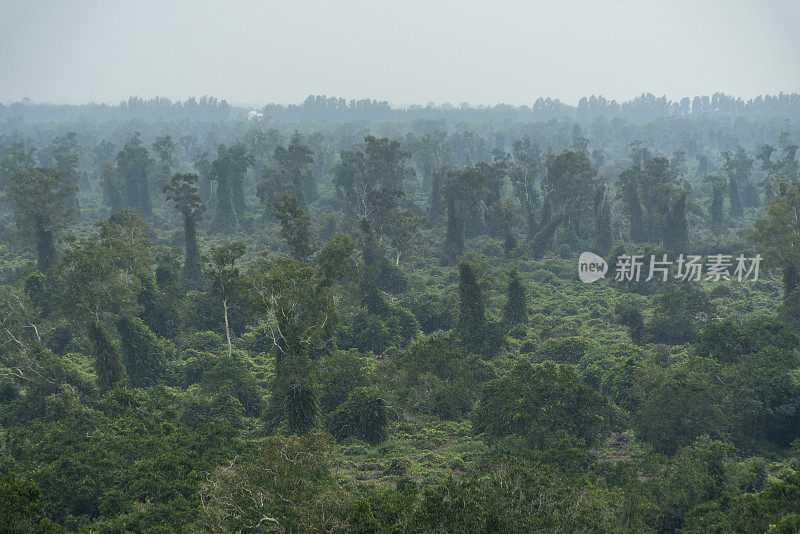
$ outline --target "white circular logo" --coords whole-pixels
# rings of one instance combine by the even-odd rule
[[[603,258],[598,255],[591,252],[583,252],[578,259],[579,278],[584,283],[591,283],[600,279],[604,278],[608,270],[608,264]]]

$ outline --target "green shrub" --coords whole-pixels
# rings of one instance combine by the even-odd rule
[[[524,437],[531,447],[542,448],[558,442],[563,439],[578,439],[592,444],[604,431],[609,430],[612,414],[608,402],[596,392],[584,384],[573,367],[548,362],[543,364],[531,365],[527,363],[520,364],[507,376],[491,381],[482,392],[475,410],[473,421],[475,430],[494,438],[500,438],[514,435]]]
[[[330,415],[327,426],[335,438],[340,441],[351,437],[360,439],[374,445],[384,441],[387,437],[387,416],[384,402],[378,397],[377,392],[374,388],[361,387],[355,389],[341,405]]]
[[[324,357],[319,363],[320,391],[321,389],[320,407],[324,413],[330,413],[346,400],[348,396],[355,388],[367,386],[367,380],[364,361],[354,349],[349,351],[334,351]]]
[[[541,283],[545,283],[552,280],[557,277],[553,272],[545,269],[537,269],[530,273],[530,277],[534,282]]]

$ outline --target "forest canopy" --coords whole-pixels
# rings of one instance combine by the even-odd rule
[[[800,527],[800,284],[800,95],[783,93],[744,100],[721,93],[672,101],[649,93],[623,103],[593,95],[573,105],[542,98],[524,106],[390,106],[387,102],[310,96],[300,105],[235,106],[212,96],[178,102],[133,97],[117,105],[0,104],[0,532],[797,532]],[[588,284],[580,275],[579,257],[590,251],[601,274]]]

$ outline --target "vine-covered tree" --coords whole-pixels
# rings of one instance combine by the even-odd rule
[[[769,260],[782,269],[784,286],[784,298],[788,299],[797,288],[800,281],[800,186],[796,183],[787,184],[783,183],[780,187],[778,196],[767,205],[767,217],[758,219],[755,223],[751,239],[756,242]]]
[[[136,298],[141,287],[141,280],[153,264],[149,241],[144,234],[145,224],[137,215],[127,211],[112,215],[109,220],[96,223],[100,235],[90,237],[70,239],[70,246],[55,269],[65,314],[77,323],[85,324],[95,360],[95,367],[101,388],[108,388],[122,377],[121,366],[118,353],[109,336],[106,325],[116,317],[135,314],[138,308]]]
[[[163,345],[158,338],[145,324],[140,318],[136,317],[123,316],[117,321],[116,326],[120,336],[122,352],[122,362],[133,387],[145,387],[155,385],[161,381],[166,370],[167,358]]]
[[[155,156],[154,161],[155,170],[154,177],[155,184],[162,188],[168,184],[173,170],[175,159],[175,154],[178,146],[169,134],[168,135],[156,137],[155,141],[152,146],[153,152]]]
[[[282,237],[287,241],[294,259],[301,261],[305,260],[311,253],[310,234],[310,219],[307,213],[303,210],[299,201],[293,194],[283,194],[270,204],[273,215],[280,223]]]
[[[246,225],[246,203],[244,191],[245,172],[253,164],[253,157],[247,153],[246,145],[240,144],[235,144],[228,147],[224,145],[219,145],[217,158],[212,164],[210,177],[217,183],[216,191],[217,197],[216,214],[211,224],[212,229],[218,232],[234,230],[238,224]]]
[[[198,175],[177,173],[173,176],[169,184],[164,187],[166,198],[174,203],[175,207],[183,216],[185,256],[183,272],[185,280],[192,287],[198,287],[201,281],[202,271],[197,236],[197,226],[202,218],[205,207],[200,198],[197,187]]]
[[[523,283],[519,276],[518,272],[515,268],[510,274],[509,281],[506,292],[506,301],[503,312],[503,318],[506,325],[511,326],[518,324],[524,324],[527,320],[528,315],[527,306],[527,300]]]
[[[447,180],[442,189],[446,208],[447,218],[444,248],[444,260],[448,263],[454,263],[464,250],[465,232],[467,222],[483,195],[486,177],[478,167],[468,167],[461,171],[449,171]]]
[[[69,132],[66,134],[55,138],[49,152],[50,158],[52,161],[52,167],[56,169],[61,173],[63,181],[69,186],[73,187],[77,193],[80,186],[81,177],[79,165],[77,133],[73,132]],[[79,212],[77,194],[68,197],[65,201],[68,208]]]
[[[229,309],[242,290],[242,282],[239,269],[236,263],[246,252],[246,245],[240,241],[234,241],[211,249],[210,262],[206,273],[210,280],[212,289],[222,304],[226,338],[229,358],[232,354],[232,346],[229,321]]]
[[[95,165],[97,169],[99,183],[101,188],[104,200],[110,209],[110,213],[116,213],[123,209],[122,205],[121,186],[115,160],[116,147],[108,141],[104,141],[94,148],[94,155]]]
[[[337,319],[330,287],[324,284],[313,267],[293,261],[281,261],[269,265],[250,274],[248,278],[249,298],[253,312],[266,320],[270,327],[270,334],[275,361],[275,386],[271,413],[275,418],[274,424],[286,419],[289,430],[294,433],[305,433],[315,424],[319,409],[317,392],[314,382],[313,366],[309,356],[324,347],[330,340],[330,336]]]
[[[475,273],[471,264],[466,261],[461,261],[458,266],[459,272],[459,281],[458,286],[459,298],[457,330],[466,351],[478,353],[482,348],[486,326],[486,315],[484,298]]]
[[[279,145],[275,148],[273,157],[276,163],[285,170],[290,180],[291,189],[304,210],[316,197],[317,193],[315,180],[311,172],[311,166],[314,162],[313,152],[306,143],[301,133],[293,134],[287,147]]]
[[[345,211],[359,218],[367,217],[371,211],[368,200],[370,194],[373,190],[381,188],[403,192],[404,177],[414,171],[405,165],[410,153],[403,151],[398,141],[385,138],[379,139],[367,135],[361,148],[341,153],[341,162],[335,167],[334,184],[337,189],[337,195]]]
[[[64,182],[61,172],[50,168],[34,168],[14,175],[4,199],[12,205],[18,230],[23,237],[35,246],[37,253],[38,269],[43,272],[48,270],[57,260],[56,242],[59,232],[70,224],[76,212],[68,207],[72,204],[69,200],[75,195],[77,188]]]
[[[743,212],[744,204],[742,196],[745,190],[749,191],[751,187],[749,178],[753,164],[753,160],[748,157],[746,151],[741,147],[737,147],[735,154],[727,151],[722,153],[724,160],[723,169],[728,179],[728,196],[730,204],[730,216],[737,219],[743,217]],[[750,199],[750,205],[754,201]]]
[[[122,207],[128,209],[140,208],[145,215],[149,216],[152,212],[152,208],[149,185],[149,175],[150,157],[146,147],[142,143],[139,132],[136,132],[132,138],[127,141],[123,148],[116,156],[117,169],[122,182]]]

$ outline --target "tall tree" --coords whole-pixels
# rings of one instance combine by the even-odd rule
[[[172,201],[183,217],[184,231],[185,259],[183,273],[186,280],[192,287],[196,287],[200,284],[202,271],[197,236],[197,226],[205,209],[197,189],[198,175],[177,173],[173,176],[169,184],[164,187],[164,192],[168,200]]]
[[[152,146],[153,152],[155,155],[154,161],[156,170],[155,175],[155,182],[160,188],[166,186],[170,178],[174,164],[175,154],[178,146],[169,134],[157,137]]]
[[[100,185],[104,200],[110,209],[110,213],[116,213],[122,210],[122,198],[120,192],[121,186],[114,156],[115,152],[115,146],[108,141],[104,141],[94,148],[94,158]]]
[[[483,345],[486,322],[486,316],[485,305],[481,289],[471,263],[462,260],[459,264],[459,281],[458,286],[459,298],[457,330],[465,349],[469,352],[479,353]]]
[[[211,249],[211,261],[206,274],[211,279],[212,289],[222,304],[226,338],[229,358],[232,354],[232,344],[230,335],[229,316],[229,308],[239,296],[241,291],[241,279],[240,272],[236,264],[237,260],[243,256],[246,250],[245,244],[239,241],[235,241]]]
[[[540,148],[536,145],[532,145],[529,137],[513,142],[511,155],[512,159],[508,171],[515,194],[522,208],[526,221],[528,239],[532,239],[539,231],[536,212],[539,206],[538,184],[541,180],[544,169]]]
[[[592,198],[594,190],[595,172],[587,155],[581,151],[567,151],[549,157],[547,163],[547,170],[542,187],[551,204],[551,208],[556,212],[563,210],[566,226],[569,232],[569,239],[573,240],[573,245],[577,245],[577,240],[584,240],[591,235],[591,228],[587,225],[583,225],[582,221],[592,220]]]
[[[98,385],[102,391],[106,391],[123,378],[125,370],[120,361],[120,357],[116,348],[112,342],[105,327],[98,321],[91,321],[88,325],[88,335],[95,359],[94,366],[98,381]]]
[[[420,185],[422,191],[430,191],[435,174],[441,171],[446,162],[446,152],[444,148],[444,144],[446,133],[439,130],[437,130],[422,137],[417,137],[409,133],[406,140],[406,145],[409,149],[412,161],[422,177],[422,181]]]
[[[505,303],[503,318],[506,325],[511,326],[518,324],[524,324],[527,320],[528,313],[527,310],[527,301],[523,284],[516,269],[511,271],[506,293],[506,305]]]
[[[253,157],[247,153],[246,148],[242,143],[229,146],[219,145],[217,159],[212,163],[211,178],[217,182],[217,211],[211,227],[216,231],[226,231],[234,229],[238,224],[246,224],[245,213],[246,204],[244,192],[244,183],[246,171],[253,164]]]
[[[687,182],[678,183],[676,171],[671,168],[669,160],[661,157],[649,158],[645,149],[637,149],[632,152],[633,165],[619,174],[618,193],[625,207],[630,224],[630,238],[637,243],[663,243],[671,250],[681,250],[686,242],[687,230],[686,218],[687,196],[691,190]]]
[[[313,267],[298,262],[282,260],[255,270],[248,276],[248,292],[253,312],[265,319],[270,326],[275,358],[275,387],[273,397],[273,410],[282,419],[286,419],[290,432],[303,433],[310,429],[315,423],[319,408],[310,356],[327,344],[336,321],[336,317],[331,288]]]
[[[743,217],[743,209],[744,205],[742,197],[743,191],[750,185],[749,178],[753,163],[753,160],[748,157],[746,151],[741,147],[737,147],[736,151],[732,154],[726,151],[722,153],[724,160],[723,169],[728,179],[728,193],[730,205],[730,213],[731,217],[737,219]]]
[[[447,263],[454,263],[464,251],[465,229],[469,216],[476,208],[477,204],[483,196],[486,176],[478,167],[469,167],[459,171],[448,171],[448,178],[443,188],[443,192],[447,213],[447,223],[446,228],[444,258]]]
[[[279,221],[281,228],[281,234],[289,245],[294,259],[301,261],[305,260],[311,253],[310,236],[310,219],[307,213],[302,209],[299,201],[294,195],[284,194],[270,204],[273,215]]]
[[[370,222],[372,228],[377,234],[382,242],[384,236],[391,233],[392,228],[397,222],[397,217],[399,212],[398,205],[398,201],[405,196],[403,192],[399,190],[387,187],[373,190],[367,195],[367,203],[368,211],[366,219]]]
[[[50,150],[50,154],[53,168],[61,172],[63,181],[69,186],[74,187],[76,192],[79,188],[81,177],[79,167],[79,158],[77,152],[77,134],[74,132],[69,132],[63,136],[56,137]],[[66,200],[68,208],[77,211],[79,210],[77,195],[73,195]]]
[[[36,166],[36,147],[26,148],[25,142],[20,142],[12,144],[7,154],[0,162],[0,192],[5,191],[11,184],[13,176],[19,172],[32,169]]]
[[[780,187],[778,196],[767,205],[767,217],[761,218],[756,221],[750,238],[757,243],[768,259],[783,270],[785,291],[784,298],[788,299],[796,289],[800,280],[800,185],[796,183],[787,184],[783,183]]]
[[[126,210],[112,215],[109,220],[96,223],[100,235],[89,237],[71,239],[70,246],[55,269],[65,314],[76,322],[85,324],[95,360],[95,368],[101,388],[108,388],[121,378],[122,373],[119,356],[108,334],[106,324],[123,315],[135,315],[137,308],[136,298],[141,288],[141,281],[152,266],[152,253],[149,241],[144,233],[146,227],[139,216]]]
[[[152,332],[140,318],[124,316],[117,321],[116,326],[120,336],[124,366],[132,386],[137,387],[144,387],[156,385],[163,378],[166,368],[166,356],[164,348],[157,336]]]
[[[306,143],[301,133],[293,134],[287,147],[279,145],[275,148],[273,157],[276,163],[284,169],[290,180],[291,189],[300,203],[301,207],[305,209],[309,203],[317,197],[316,185],[311,170],[311,166],[314,162],[313,152]]]
[[[714,175],[708,175],[703,178],[703,182],[708,184],[711,188],[711,200],[709,206],[709,215],[712,227],[715,231],[719,231],[723,223],[723,212],[724,200],[727,187],[727,182],[724,178]]]
[[[136,132],[117,155],[117,167],[122,183],[122,207],[128,209],[140,208],[145,215],[149,216],[152,212],[152,207],[149,188],[149,175],[150,157],[146,147],[142,143],[139,132]]]
[[[202,202],[207,203],[212,199],[211,183],[212,163],[208,152],[205,151],[195,156],[193,163],[199,177],[198,180],[198,191]]]
[[[378,139],[368,135],[359,149],[341,152],[341,161],[335,168],[334,184],[340,201],[346,211],[359,218],[368,217],[370,209],[367,199],[373,190],[381,188],[392,190],[403,191],[403,181],[406,176],[414,171],[405,165],[410,154],[401,149],[400,142],[386,138]]]
[[[445,181],[447,174],[447,170],[443,167],[441,167],[433,173],[430,196],[430,206],[428,212],[429,219],[432,221],[438,222],[443,213],[442,191],[442,187]]]
[[[58,232],[69,224],[75,212],[68,207],[71,203],[69,199],[75,195],[76,187],[65,183],[61,172],[50,168],[36,168],[15,174],[4,199],[13,206],[17,227],[20,233],[36,246],[39,270],[43,272],[50,268],[56,261],[56,240]]]
[[[414,172],[407,164],[411,154],[402,149],[399,141],[386,138],[376,138],[368,135],[364,139],[364,152],[366,156],[367,173],[373,176],[375,181],[385,187],[403,191],[403,181],[406,176]]]
[[[690,189],[679,190],[675,189],[671,201],[666,207],[665,222],[664,221],[662,242],[667,251],[674,253],[679,253],[687,248],[688,240],[688,225],[686,216],[687,210],[687,199]]]
[[[596,235],[595,240],[595,247],[598,254],[605,254],[611,249],[613,238],[611,231],[611,207],[605,184],[601,184],[595,191],[593,203],[593,207],[595,228]]]
[[[490,206],[486,213],[486,217],[489,228],[493,236],[504,239],[504,250],[506,258],[509,258],[512,252],[517,246],[516,236],[514,234],[514,227],[516,220],[516,210],[513,202],[507,199],[500,199]]]
[[[421,228],[429,226],[426,218],[417,216],[410,210],[403,210],[397,214],[394,225],[389,229],[389,233],[392,239],[392,243],[396,251],[395,265],[399,265],[401,257],[409,253],[415,240],[419,235]]]

